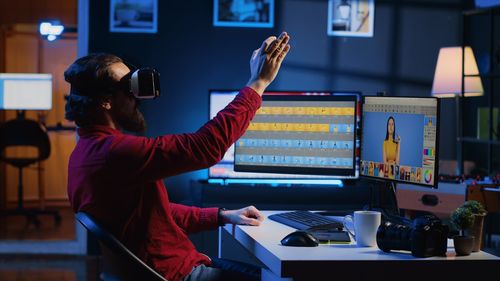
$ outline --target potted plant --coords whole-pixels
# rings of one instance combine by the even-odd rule
[[[473,247],[472,252],[476,252],[479,251],[482,245],[483,237],[483,233],[484,221],[487,214],[486,210],[480,202],[473,200],[468,200],[461,206],[464,208],[469,209],[472,213],[474,217],[474,223],[472,227],[467,231],[470,231],[470,235],[474,236],[474,243]]]
[[[474,222],[474,216],[471,210],[467,208],[461,207],[457,207],[451,215],[451,222],[457,227],[459,231],[459,235],[453,237],[455,251],[457,255],[469,255],[472,251],[474,240],[474,236],[470,235],[466,235],[465,230],[469,229],[473,226]]]

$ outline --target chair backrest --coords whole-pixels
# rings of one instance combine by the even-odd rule
[[[0,125],[0,159],[8,163],[17,167],[24,167],[39,161],[46,160],[50,155],[51,149],[50,140],[46,128],[37,121],[29,119],[12,119]],[[30,146],[35,147],[38,151],[38,155],[34,157],[6,157],[5,152],[6,148],[15,146]]]
[[[128,249],[115,237],[98,223],[92,216],[84,212],[78,212],[76,215],[77,220],[97,239],[100,245],[105,265],[104,268],[104,274],[109,280],[124,281],[133,280],[156,281],[168,281],[141,260]]]

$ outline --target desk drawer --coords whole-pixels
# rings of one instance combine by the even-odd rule
[[[411,185],[398,185],[397,192],[397,196],[398,204],[400,209],[430,212],[441,218],[448,218],[453,211],[464,203],[466,191],[465,190],[465,185],[443,185],[439,184],[437,189],[433,189]]]

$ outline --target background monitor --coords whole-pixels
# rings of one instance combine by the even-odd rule
[[[275,173],[281,173],[297,175],[317,175],[332,176],[340,178],[354,178],[356,174],[356,118],[357,98],[352,95],[264,95],[262,106],[258,111],[246,132],[235,144],[235,171],[248,172]]]
[[[0,73],[0,110],[50,110],[52,107],[52,74],[13,73]]]
[[[274,183],[278,183],[282,180],[286,180],[286,183],[330,184],[340,176],[322,175],[310,175],[296,174],[274,173],[246,172],[238,172],[234,171],[234,157],[235,149],[233,144],[220,162],[208,169],[208,175],[209,179],[214,180],[224,179],[236,181],[240,180],[250,182],[260,182],[269,179]],[[210,90],[210,118],[212,118],[229,103],[234,99],[239,90]],[[361,102],[361,93],[350,91],[268,91],[264,95],[304,95],[308,96],[325,95],[341,95],[353,96],[358,99],[358,106]],[[356,153],[357,157],[355,165],[359,165],[359,137],[356,141]],[[358,119],[357,129],[359,129],[360,125],[360,113],[357,109]],[[358,177],[358,169],[356,169],[354,178]]]
[[[438,164],[439,100],[435,98],[391,97],[365,97],[363,105],[361,148],[361,167],[360,175],[373,178],[423,185],[431,187],[437,187]]]

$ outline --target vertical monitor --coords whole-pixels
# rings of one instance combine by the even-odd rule
[[[235,143],[235,171],[244,172],[279,173],[298,175],[320,175],[341,178],[354,178],[356,174],[356,116],[357,100],[355,96],[315,95],[264,95],[262,106],[257,112],[245,134]]]
[[[0,73],[0,110],[50,110],[52,107],[52,74],[18,73]]]
[[[251,180],[252,179],[292,179],[295,181],[311,183],[311,180],[318,183],[329,183],[329,180],[338,179],[339,177],[335,175],[311,175],[284,173],[245,172],[234,171],[235,153],[235,145],[232,145],[219,163],[213,166],[208,169],[208,175],[209,179],[226,179],[230,180],[235,179]],[[230,103],[239,92],[236,90],[210,90],[209,94],[210,104],[210,118],[212,118],[229,103]],[[361,92],[347,91],[268,91],[264,95],[284,95],[307,96],[328,96],[332,95],[341,96],[351,96],[355,97],[360,105]],[[356,152],[357,158],[356,165],[359,166],[359,137],[356,141]],[[359,130],[360,124],[360,113],[357,109],[357,117],[358,123],[356,126]],[[358,169],[356,168],[354,179],[358,177]]]
[[[365,97],[363,105],[361,147],[360,175],[373,178],[422,185],[430,187],[437,187],[438,162],[439,102],[438,98],[388,97]]]

